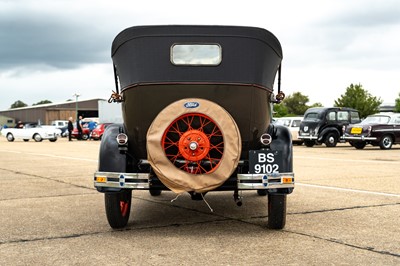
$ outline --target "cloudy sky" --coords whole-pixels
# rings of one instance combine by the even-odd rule
[[[287,95],[298,91],[309,97],[311,103],[319,102],[326,106],[333,105],[335,99],[339,98],[350,84],[360,84],[374,96],[380,97],[385,103],[394,103],[400,92],[400,0],[305,0],[299,1],[277,0],[217,1],[203,0],[198,2],[178,0],[163,1],[137,0],[0,0],[0,110],[8,109],[15,101],[20,100],[29,105],[44,100],[60,102],[73,98],[75,92],[81,94],[79,99],[108,98],[114,85],[110,53],[112,40],[119,32],[128,27],[138,25],[185,24],[233,25],[254,26],[268,29],[278,37],[283,49],[282,89]]]

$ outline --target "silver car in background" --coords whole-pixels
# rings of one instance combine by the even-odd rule
[[[291,133],[292,137],[292,143],[294,144],[301,145],[303,144],[303,140],[298,138],[299,127],[301,122],[303,119],[303,117],[282,117],[280,118],[275,118],[276,120],[274,123],[278,125],[282,125],[288,127]]]

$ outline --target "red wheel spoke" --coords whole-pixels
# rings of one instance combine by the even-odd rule
[[[178,122],[174,122],[176,123],[171,124],[171,128],[170,128],[169,132],[178,134],[179,136],[180,138],[183,133],[183,132],[180,131]]]
[[[175,155],[167,155],[167,156],[171,162],[175,163],[179,156],[179,154]]]
[[[191,114],[185,114],[173,121],[163,134],[162,141],[162,146],[165,152],[166,157],[178,168],[191,174],[206,174],[215,171],[218,167],[222,157],[224,148],[224,144],[222,132],[214,121],[204,114],[193,113]]]

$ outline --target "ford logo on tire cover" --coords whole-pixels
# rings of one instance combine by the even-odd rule
[[[200,104],[197,102],[186,102],[184,105],[185,108],[195,108],[199,107]]]

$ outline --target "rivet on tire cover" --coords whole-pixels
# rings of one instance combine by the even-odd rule
[[[216,188],[224,183],[231,175],[236,168],[241,155],[241,138],[240,133],[235,121],[225,109],[213,102],[203,99],[192,98],[190,99],[182,99],[171,104],[162,110],[154,120],[148,130],[147,135],[147,146],[148,160],[154,171],[162,182],[175,193],[181,193],[186,191],[205,192]],[[167,158],[162,141],[165,132],[176,119],[187,114],[193,113],[202,114],[214,121],[222,133],[224,146],[223,153],[217,168],[209,173],[193,174],[178,168]],[[185,107],[185,103],[197,103],[194,108],[189,108]],[[203,154],[193,157],[197,159],[203,158]],[[184,158],[190,158],[186,154]]]

